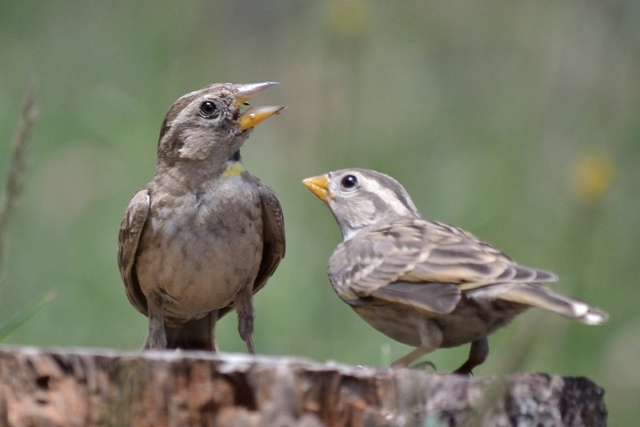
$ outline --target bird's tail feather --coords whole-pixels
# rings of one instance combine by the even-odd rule
[[[504,285],[503,292],[500,292],[499,298],[510,301],[534,307],[538,307],[546,309],[566,317],[571,318],[589,325],[598,325],[608,321],[608,314],[584,302],[569,296],[564,295],[537,283],[531,284],[512,284]]]
[[[217,351],[214,338],[214,329],[217,313],[214,311],[200,319],[195,319],[179,325],[170,326],[165,323],[165,331],[167,339],[167,349],[205,350],[212,351]],[[144,348],[148,348],[149,335],[145,342]]]

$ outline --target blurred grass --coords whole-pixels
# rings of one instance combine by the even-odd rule
[[[267,287],[256,296],[256,347],[265,354],[290,354],[363,365],[393,360],[410,349],[373,331],[333,294],[326,277],[326,261],[341,237],[331,214],[299,182],[306,177],[348,166],[375,168],[400,180],[425,216],[464,227],[525,264],[553,270],[562,278],[557,288],[594,303],[610,313],[611,322],[595,329],[539,311],[529,312],[490,338],[491,355],[475,374],[502,373],[505,367],[590,377],[605,388],[611,425],[634,425],[640,414],[640,345],[640,293],[636,292],[640,249],[640,8],[636,2],[492,2],[367,2],[363,0],[316,2],[275,1],[169,2],[104,3],[68,1],[45,3],[28,0],[0,4],[0,141],[10,140],[24,88],[37,81],[40,117],[24,196],[11,230],[5,285],[0,291],[0,311],[23,307],[53,288],[58,297],[7,340],[15,344],[92,346],[137,349],[145,336],[146,322],[127,302],[115,263],[117,231],[125,206],[136,189],[153,177],[157,137],[164,112],[179,95],[216,81],[248,82],[274,80],[282,84],[256,99],[256,104],[288,104],[289,110],[257,128],[242,152],[247,167],[275,188],[284,207],[289,253]],[[223,351],[246,351],[236,332],[234,316],[227,316],[217,328]],[[441,372],[459,367],[468,352],[467,346],[429,355]],[[9,146],[0,146],[0,159],[8,157]],[[520,358],[524,344],[531,348]]]
[[[27,165],[29,148],[29,140],[37,115],[37,109],[35,103],[35,97],[33,87],[27,91],[22,103],[18,124],[15,134],[11,142],[9,159],[2,193],[0,193],[0,272],[2,272],[4,258],[6,247],[7,234],[19,199],[23,191],[24,181],[24,175]]]
[[[0,287],[3,279],[5,253],[7,249],[7,237],[12,219],[23,191],[25,171],[28,163],[29,141],[37,115],[34,90],[30,88],[27,92],[22,102],[18,125],[10,146],[10,153],[3,191],[0,195]],[[7,320],[3,319],[0,325],[0,342],[30,319],[55,297],[55,293],[50,293],[19,311]]]

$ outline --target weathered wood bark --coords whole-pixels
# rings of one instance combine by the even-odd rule
[[[255,357],[228,354],[218,355],[200,352],[164,352],[124,353],[100,351],[44,351],[33,348],[0,348],[0,426],[282,426],[459,426],[463,425],[522,426],[606,426],[606,411],[603,401],[603,390],[586,378],[557,377],[544,374],[514,375],[504,378],[493,377],[469,378],[459,376],[431,374],[416,370],[399,370],[353,367],[331,363],[321,364],[300,359]]]

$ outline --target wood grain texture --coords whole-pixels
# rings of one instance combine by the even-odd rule
[[[451,426],[474,425],[510,426],[605,426],[607,414],[603,399],[603,390],[588,379],[534,374],[518,374],[505,377],[469,377],[433,374],[420,371],[345,366],[333,363],[322,364],[303,359],[254,357],[244,355],[175,351],[141,353],[72,349],[47,351],[35,348],[0,347],[0,426],[298,426],[302,427],[331,426]]]

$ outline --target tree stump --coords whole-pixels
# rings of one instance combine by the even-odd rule
[[[503,377],[465,377],[448,374],[434,374],[412,369],[391,369],[348,366],[330,362],[322,364],[302,359],[175,351],[139,353],[74,349],[47,351],[41,349],[0,347],[0,426],[84,426],[298,426],[302,427],[339,426],[605,426],[607,413],[603,401],[603,390],[588,379],[534,374],[519,374]]]

